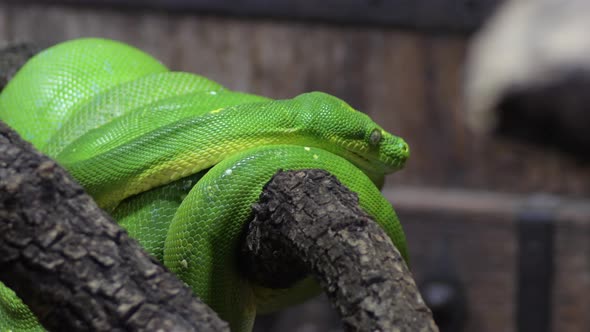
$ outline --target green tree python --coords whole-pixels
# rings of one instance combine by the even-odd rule
[[[89,38],[64,42],[39,53],[23,66],[0,95],[0,118],[41,151],[58,161],[93,197],[100,206],[111,213],[129,234],[187,284],[236,331],[250,331],[256,313],[268,312],[303,300],[319,292],[316,282],[309,277],[289,289],[273,290],[252,284],[238,274],[235,254],[241,233],[252,214],[251,205],[257,201],[263,186],[277,170],[318,168],[328,170],[359,196],[360,206],[380,224],[406,259],[407,251],[403,231],[391,205],[379,192],[385,175],[402,168],[410,152],[404,140],[387,132],[368,117],[337,98],[321,92],[306,93],[291,99],[277,100],[228,90],[217,83],[198,75],[170,71],[157,60],[135,48],[116,41]],[[0,283],[0,330],[43,330],[29,310],[10,289]]]

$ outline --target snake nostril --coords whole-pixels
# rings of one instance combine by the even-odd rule
[[[400,147],[400,150],[406,155],[410,154],[409,153],[409,147],[407,143],[403,141],[399,143]]]

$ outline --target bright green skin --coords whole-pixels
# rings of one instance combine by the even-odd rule
[[[392,207],[379,192],[384,176],[402,167],[410,152],[404,140],[386,132],[369,118],[335,97],[317,92],[305,94],[289,100],[276,100],[226,90],[218,84],[197,75],[169,72],[158,61],[127,45],[100,39],[81,39],[57,45],[40,54],[27,63],[0,95],[0,117],[43,152],[53,157],[77,179],[103,208],[107,209],[146,249],[180,277],[236,331],[250,331],[256,312],[268,312],[302,300],[318,292],[318,285],[311,279],[306,279],[289,290],[270,290],[251,284],[237,273],[236,251],[243,228],[251,217],[251,204],[256,202],[263,186],[278,169],[290,170],[316,168],[328,170],[359,196],[361,207],[383,227],[403,256],[407,257],[405,237]],[[0,330],[41,330],[32,314],[9,289],[0,284]]]

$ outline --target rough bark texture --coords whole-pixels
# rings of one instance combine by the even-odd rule
[[[251,260],[248,265],[253,267],[249,274],[255,278],[266,275],[266,271],[281,271],[280,280],[291,274],[297,274],[302,265],[307,266],[318,281],[343,319],[345,331],[438,331],[431,314],[420,295],[404,261],[384,231],[359,208],[357,196],[341,185],[336,178],[321,170],[278,172],[264,189],[259,202],[255,207],[255,217],[249,229],[243,250]],[[272,286],[277,286],[264,278],[258,278],[260,282]],[[269,262],[277,265],[268,267]]]
[[[192,291],[140,248],[139,244],[128,236],[114,221],[98,208],[92,199],[53,161],[37,152],[0,121],[0,279],[15,291],[39,318],[45,328],[58,331],[137,331],[141,330],[210,331],[229,331],[228,327],[212,310],[192,296]]]

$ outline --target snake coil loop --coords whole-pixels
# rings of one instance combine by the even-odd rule
[[[120,224],[150,252],[183,280],[236,331],[249,331],[256,313],[268,311],[299,301],[317,292],[317,286],[309,278],[288,290],[271,290],[252,285],[236,272],[235,253],[240,233],[251,215],[251,204],[257,201],[263,186],[278,169],[322,168],[332,173],[359,196],[360,206],[382,226],[403,255],[407,257],[404,233],[393,209],[377,189],[386,174],[401,168],[409,155],[407,144],[400,138],[387,133],[366,115],[353,109],[340,99],[320,92],[307,93],[288,100],[271,100],[263,97],[231,91],[212,81],[197,75],[169,71],[161,63],[137,49],[115,41],[91,38],[69,41],[45,50],[30,60],[17,74],[0,96],[0,118],[42,151],[55,159],[77,179],[102,207],[110,211]],[[10,290],[0,284],[0,329],[39,328],[34,317]]]

